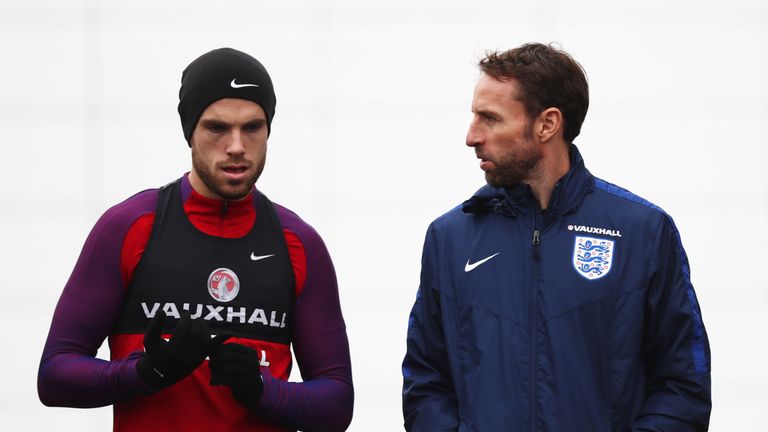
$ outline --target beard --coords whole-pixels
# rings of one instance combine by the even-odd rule
[[[526,129],[523,139],[512,150],[505,154],[500,155],[496,158],[485,158],[494,163],[495,167],[485,173],[486,182],[493,187],[510,187],[518,184],[527,179],[543,157],[541,150],[535,144],[532,139],[532,125]]]
[[[223,162],[216,163],[212,166],[207,165],[197,152],[193,145],[192,154],[193,167],[201,180],[209,190],[222,199],[226,201],[234,201],[245,197],[250,192],[263,170],[265,165],[265,158],[262,159],[253,174],[242,181],[215,177],[219,167],[224,165],[235,164],[246,165],[248,170],[254,165],[241,157],[237,158],[231,158]]]

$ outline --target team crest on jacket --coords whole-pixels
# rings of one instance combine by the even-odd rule
[[[614,241],[604,239],[588,237],[576,236],[575,241],[573,257],[573,263],[574,267],[580,275],[590,280],[598,279],[606,275],[610,271],[611,267],[614,249]]]
[[[238,295],[240,284],[238,277],[232,270],[225,268],[218,268],[211,273],[208,279],[207,285],[210,295],[216,300],[220,302],[228,302],[234,299]]]

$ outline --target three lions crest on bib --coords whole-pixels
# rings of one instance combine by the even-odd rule
[[[590,280],[596,280],[608,274],[611,268],[614,249],[614,241],[599,238],[576,236],[573,255],[573,266],[580,275]]]

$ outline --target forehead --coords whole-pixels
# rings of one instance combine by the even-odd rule
[[[211,103],[203,112],[200,117],[201,120],[213,120],[232,121],[243,120],[250,121],[262,119],[266,119],[266,116],[261,106],[250,100],[234,98],[223,98]]]
[[[473,99],[473,110],[491,109],[495,108],[502,109],[522,108],[522,104],[519,100],[519,85],[516,80],[512,79],[499,80],[487,74],[482,73],[476,84]]]

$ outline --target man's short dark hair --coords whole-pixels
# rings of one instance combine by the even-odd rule
[[[501,81],[513,79],[518,82],[522,92],[518,97],[525,107],[529,117],[533,118],[546,109],[552,107],[557,108],[561,111],[564,121],[563,135],[566,141],[571,142],[578,136],[589,105],[588,83],[583,68],[566,52],[549,45],[537,43],[529,43],[504,52],[490,52],[478,63],[481,71]]]

